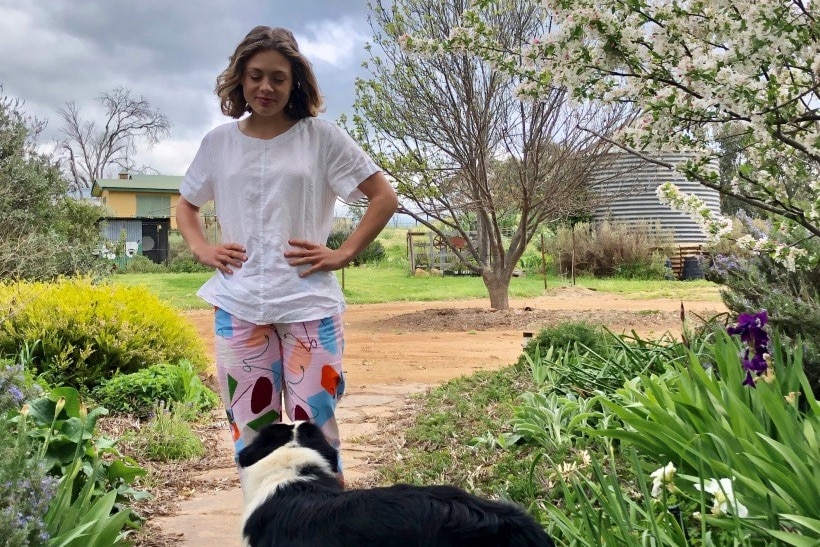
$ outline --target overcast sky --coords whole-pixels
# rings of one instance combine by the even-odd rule
[[[258,24],[287,27],[293,31],[303,53],[311,60],[327,104],[326,119],[335,120],[342,114],[352,112],[354,78],[366,75],[360,64],[366,59],[364,44],[371,39],[366,0],[33,0],[0,0],[0,84],[5,95],[25,101],[25,112],[49,123],[40,143],[55,139],[62,123],[57,112],[68,100],[75,101],[83,115],[95,113],[95,96],[121,85],[130,88],[135,96],[142,96],[167,116],[172,126],[171,136],[149,150],[140,151],[136,163],[151,166],[161,174],[183,175],[206,131],[231,119],[222,115],[214,90],[216,76],[227,66],[228,57],[247,32]]]

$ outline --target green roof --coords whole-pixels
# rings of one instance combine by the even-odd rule
[[[143,192],[166,193],[178,193],[183,177],[179,176],[155,175],[144,175],[134,174],[125,179],[118,178],[112,179],[99,179],[94,182],[92,189],[92,196],[99,197],[104,189],[114,192]]]

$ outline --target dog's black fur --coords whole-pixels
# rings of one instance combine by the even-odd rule
[[[453,486],[424,486],[398,485],[374,489],[343,490],[336,477],[338,453],[325,439],[318,427],[308,422],[295,424],[272,424],[262,429],[259,434],[238,456],[239,465],[243,469],[246,506],[242,530],[245,544],[254,547],[288,546],[287,547],[551,547],[554,543],[536,521],[517,505],[481,499]]]

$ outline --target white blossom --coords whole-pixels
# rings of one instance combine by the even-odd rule
[[[629,3],[616,0],[539,0],[546,13],[553,17],[552,32],[523,45],[528,63],[518,63],[518,53],[496,43],[491,25],[470,26],[471,22],[482,21],[477,7],[464,13],[465,29],[454,30],[445,45],[413,39],[408,47],[431,55],[449,49],[474,52],[498,69],[515,75],[522,80],[521,93],[536,99],[554,85],[565,86],[577,101],[631,102],[639,112],[640,122],[617,136],[621,143],[630,147],[707,155],[714,154],[714,136],[718,128],[730,122],[740,127],[749,140],[740,159],[744,177],[735,177],[728,187],[734,193],[772,208],[787,224],[804,228],[802,232],[790,231],[792,239],[780,242],[762,241],[754,246],[791,268],[820,258],[809,256],[799,247],[807,235],[820,236],[820,159],[820,97],[815,83],[820,79],[820,39],[815,31],[816,2],[811,1],[804,12],[800,3],[757,0],[638,0]],[[718,216],[703,215],[695,203],[682,196],[673,201],[698,217],[712,239],[727,235],[727,224]],[[685,173],[689,180],[714,182],[708,164],[696,164]],[[795,187],[804,188],[801,200],[793,199]],[[786,207],[798,208],[800,215],[790,214]]]
[[[704,483],[702,490],[714,496],[712,511],[713,515],[733,514],[745,519],[749,513],[747,508],[737,501],[734,494],[732,480],[728,478],[723,478],[719,480],[710,479]],[[701,485],[697,482],[694,486],[701,491]]]
[[[664,487],[665,487],[671,492],[673,487],[672,482],[677,470],[671,461],[667,465],[659,468],[650,474],[650,476],[653,480],[651,495],[655,498],[659,497]]]

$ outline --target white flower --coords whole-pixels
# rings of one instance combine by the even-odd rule
[[[665,466],[659,468],[650,474],[650,476],[653,480],[653,484],[651,493],[652,497],[657,498],[660,494],[665,484],[669,490],[672,491],[672,481],[676,473],[676,469],[672,462],[670,462]]]
[[[703,491],[714,495],[714,502],[711,512],[715,515],[719,515],[731,513],[743,518],[748,517],[748,509],[736,500],[733,491],[732,479],[724,478],[719,480],[711,479],[706,482],[703,486]],[[696,483],[694,486],[701,491],[701,485]]]

